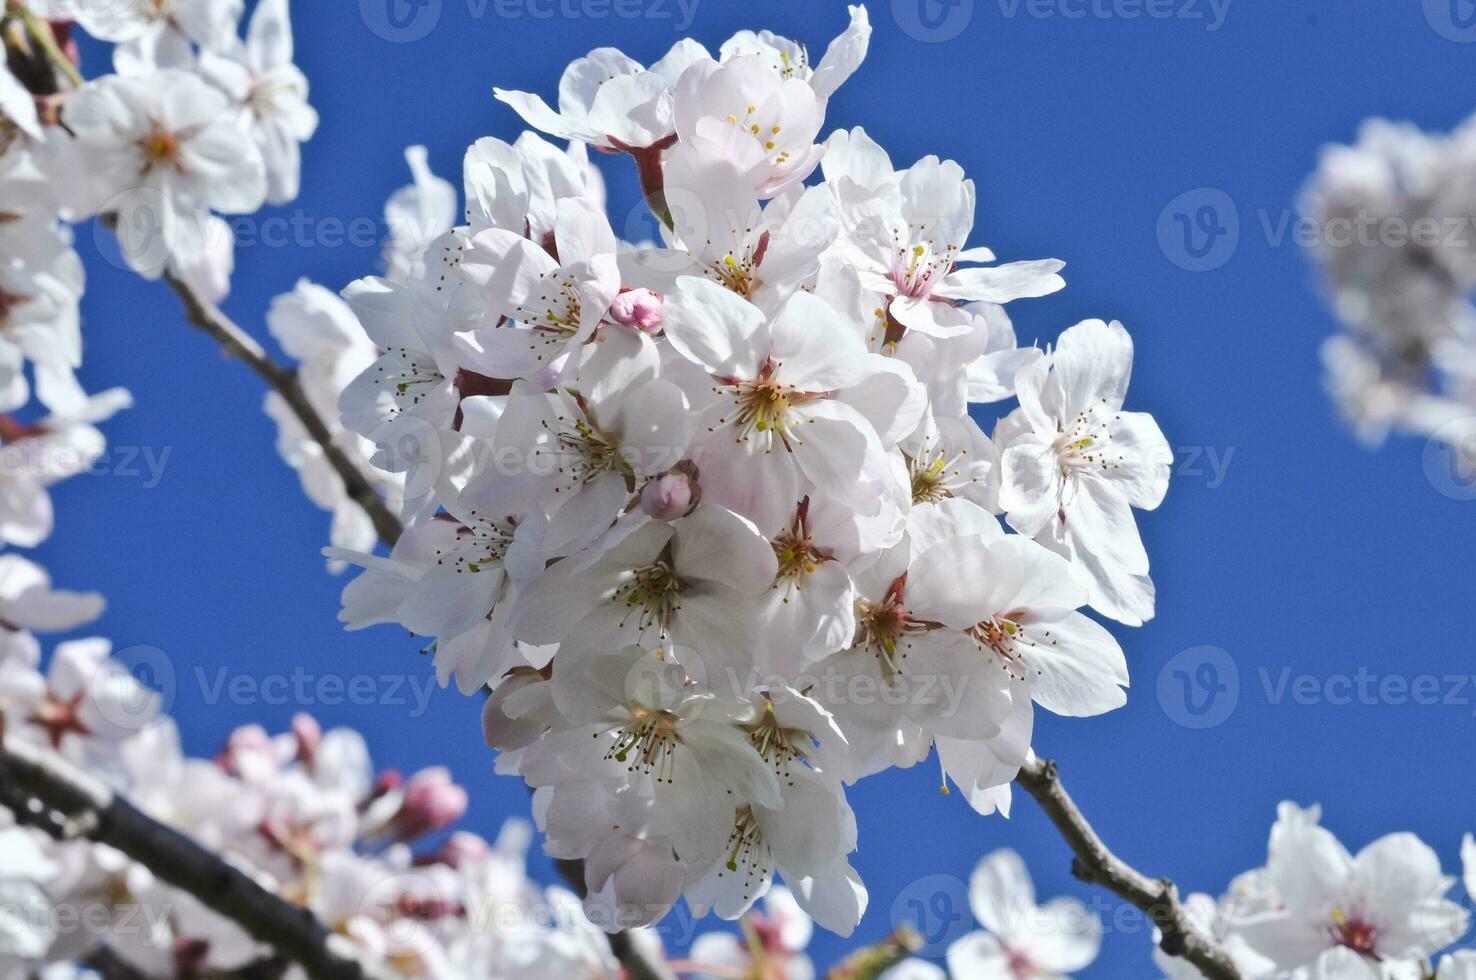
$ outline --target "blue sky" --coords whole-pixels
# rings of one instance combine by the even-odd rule
[[[876,0],[870,59],[830,103],[830,126],[864,125],[902,165],[930,152],[959,160],[979,188],[975,239],[1007,259],[1058,256],[1068,262],[1064,293],[1013,307],[1020,339],[1045,341],[1083,317],[1121,318],[1138,344],[1129,408],[1154,412],[1179,455],[1166,503],[1140,520],[1159,590],[1158,617],[1141,630],[1118,630],[1134,675],[1127,707],[1093,721],[1038,717],[1036,751],[1059,760],[1070,788],[1111,846],[1145,873],[1174,876],[1185,890],[1220,890],[1234,873],[1260,863],[1277,801],[1322,802],[1326,823],[1354,848],[1395,829],[1419,832],[1454,872],[1459,835],[1476,827],[1476,784],[1455,766],[1476,728],[1470,647],[1475,576],[1463,541],[1473,505],[1441,493],[1418,440],[1365,452],[1340,425],[1320,388],[1317,346],[1335,328],[1286,220],[1322,143],[1351,140],[1359,119],[1378,114],[1447,129],[1467,116],[1476,33],[1463,0],[982,0]],[[281,729],[298,708],[365,732],[379,764],[406,769],[443,761],[472,792],[471,826],[490,835],[504,818],[528,812],[522,783],[493,775],[472,700],[439,690],[421,703],[430,663],[398,629],[345,634],[334,620],[342,581],[325,575],[319,553],[328,525],[275,454],[259,381],[185,325],[171,293],[108,264],[85,226],[78,242],[88,266],[85,383],[132,388],[138,405],[106,426],[113,449],[104,475],[78,477],[55,491],[59,528],[38,554],[62,585],[103,590],[111,606],[96,629],[161,671],[191,752],[210,755],[234,726],[254,720]],[[273,212],[288,242],[243,247],[228,311],[261,338],[269,300],[304,275],[335,288],[376,269],[377,245],[343,243],[332,229],[379,217],[385,196],[406,181],[402,146],[426,143],[434,169],[457,182],[463,149],[483,134],[513,139],[521,124],[490,96],[493,84],[553,94],[562,66],[594,46],[613,45],[652,61],[686,30],[713,48],[739,27],[768,27],[821,49],[847,20],[842,2],[751,0],[423,0],[394,27],[383,1],[296,3],[298,52],[324,123],[306,152],[302,197]],[[1141,923],[1070,877],[1068,850],[1026,797],[1011,820],[978,817],[957,797],[940,796],[933,766],[866,780],[852,794],[862,833],[857,864],[872,892],[857,938],[875,941],[922,902],[936,939],[967,928],[960,882],[983,853],[1008,844],[1026,856],[1042,894],[1074,893],[1105,908],[1109,935],[1091,977],[1145,977],[1149,943]],[[625,160],[610,169],[616,228],[637,202]],[[820,935],[811,950],[827,966],[851,944]],[[272,677],[308,691],[308,704],[281,697]]]

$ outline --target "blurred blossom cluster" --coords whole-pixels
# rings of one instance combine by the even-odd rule
[[[1411,833],[1390,833],[1353,854],[1320,822],[1321,809],[1283,802],[1271,831],[1266,864],[1237,876],[1220,898],[1196,892],[1183,899],[1192,926],[1224,949],[1242,980],[1471,980],[1476,977],[1476,950],[1454,947],[1465,937],[1471,913],[1450,895],[1457,881],[1443,873],[1436,853]],[[981,860],[969,882],[969,906],[982,929],[956,939],[947,947],[945,965],[917,958],[904,959],[883,974],[883,980],[1003,980],[1039,977],[1061,978],[1085,968],[1095,960],[1104,932],[1098,915],[1073,898],[1058,898],[1038,906],[1030,876],[1018,854],[1004,849]],[[1195,965],[1155,948],[1152,961],[1166,980],[1201,980]],[[1468,895],[1476,894],[1476,838],[1468,834],[1462,844],[1463,883]]]
[[[1449,134],[1424,132],[1412,125],[1373,120],[1365,123],[1354,146],[1329,146],[1303,193],[1301,211],[1317,229],[1310,253],[1322,272],[1334,309],[1347,331],[1325,341],[1322,352],[1327,387],[1350,426],[1366,441],[1380,443],[1391,430],[1434,436],[1451,445],[1469,480],[1476,472],[1476,311],[1470,299],[1476,288],[1476,121],[1468,121]]]
[[[1236,877],[1222,897],[1194,893],[1185,900],[1196,927],[1221,943],[1245,980],[1468,980],[1476,976],[1476,950],[1451,948],[1466,935],[1470,915],[1467,907],[1449,895],[1456,881],[1443,873],[1436,852],[1410,832],[1384,835],[1353,854],[1320,822],[1322,809],[1283,802],[1271,829],[1266,864]],[[1155,962],[1170,980],[1194,980],[1201,975],[1193,966],[1155,950]],[[1468,833],[1463,843],[1464,887],[1468,895],[1476,895],[1476,843]]]
[[[492,844],[469,832],[450,830],[467,808],[467,795],[442,768],[427,768],[405,779],[394,770],[375,770],[362,737],[348,728],[323,731],[309,715],[297,715],[289,732],[271,736],[257,725],[236,729],[214,760],[186,757],[174,722],[162,713],[158,696],[140,685],[101,639],[58,644],[42,674],[38,642],[28,630],[7,631],[0,656],[0,705],[8,738],[44,745],[127,797],[150,817],[213,850],[264,886],[307,910],[394,975],[437,978],[526,976],[533,965],[550,976],[618,977],[620,971],[602,931],[591,925],[571,892],[534,885],[524,873],[524,854],[532,828],[513,821]],[[97,967],[120,960],[137,976],[164,978],[245,975],[274,955],[235,923],[112,848],[82,838],[59,841],[35,828],[17,825],[0,809],[0,978],[32,977],[46,964]],[[48,628],[67,628],[86,612],[77,598],[48,592],[35,586],[13,607],[27,622],[51,612]],[[643,934],[634,938],[659,954],[659,940]],[[77,608],[70,618],[56,615],[66,602]],[[282,976],[306,978],[295,966]]]

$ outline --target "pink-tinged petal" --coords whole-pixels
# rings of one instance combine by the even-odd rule
[[[691,515],[674,522],[673,562],[678,576],[685,580],[702,580],[722,583],[743,595],[757,596],[771,585],[777,572],[776,556],[767,538],[748,520],[725,508],[705,502]]]
[[[757,307],[715,283],[694,277],[679,278],[677,293],[668,297],[663,309],[664,333],[676,351],[711,374],[721,377],[752,378],[768,353],[769,333],[764,329],[764,315]]]
[[[955,269],[933,288],[934,295],[954,299],[982,301],[1001,304],[1024,298],[1035,298],[1051,294],[1064,288],[1065,282],[1058,273],[1065,265],[1060,260],[1048,259],[1008,263],[996,266],[974,266]]]
[[[771,537],[788,523],[801,496],[799,470],[794,455],[776,440],[771,447],[755,438],[737,441],[731,429],[719,429],[693,447],[690,454],[697,466],[704,501],[720,504],[750,520],[765,537]]]
[[[862,415],[848,405],[834,399],[825,399],[807,403],[789,413],[791,422],[786,437],[798,465],[821,494],[854,501],[858,513],[876,513],[875,507],[858,499],[857,486],[863,474],[879,472],[883,465],[884,452],[874,431]]]
[[[868,353],[857,331],[826,302],[807,292],[796,292],[785,304],[771,326],[771,355],[779,379],[785,384],[803,391],[828,392],[853,386],[861,381],[871,369]]]

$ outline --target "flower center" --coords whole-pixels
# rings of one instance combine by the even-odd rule
[[[588,484],[604,472],[619,472],[634,480],[634,473],[615,440],[602,431],[582,412],[577,418],[561,415],[554,420],[558,426],[556,440],[559,450],[558,472],[582,484]],[[535,456],[543,456],[543,450],[535,450]],[[555,487],[554,492],[561,493],[561,488]]]
[[[514,318],[532,328],[533,338],[530,349],[562,345],[577,335],[581,321],[582,305],[575,276],[558,273],[545,286],[546,292],[539,294],[535,304],[515,307]],[[541,361],[543,356],[540,352],[537,359]],[[547,278],[543,273],[539,278]]]
[[[84,737],[91,736],[94,732],[80,719],[80,705],[85,692],[79,692],[69,699],[62,699],[54,692],[48,689],[44,698],[26,721],[45,730],[53,750],[60,750],[65,734],[74,734]]]
[[[774,712],[772,702],[766,699],[764,714],[758,723],[749,730],[749,741],[762,757],[771,764],[777,777],[784,781],[786,785],[793,786],[794,782],[791,773],[791,765],[797,761],[803,762],[807,757],[803,748],[810,736],[805,732],[782,727]]]
[[[734,828],[730,835],[728,857],[722,868],[716,873],[719,878],[732,874],[744,875],[743,898],[746,902],[756,885],[767,881],[771,870],[767,845],[763,841],[761,832],[749,806],[737,811]]]
[[[893,236],[898,245],[893,259],[892,278],[900,294],[914,298],[925,298],[930,296],[936,281],[947,275],[954,265],[954,258],[958,250],[956,245],[946,244],[939,250],[935,241],[931,239],[909,246],[904,243],[915,240],[916,226],[910,226],[905,236],[899,229],[893,229]]]
[[[1001,667],[1016,680],[1025,680],[1029,668],[1023,658],[1021,648],[1029,648],[1037,645],[1036,641],[1027,635],[1021,625],[1007,614],[1002,614],[976,624],[967,632],[981,650],[993,651],[997,656]],[[1041,636],[1052,644],[1056,643],[1048,631],[1041,631]]]
[[[181,147],[178,136],[156,123],[153,131],[138,143],[144,158],[147,169],[166,167],[181,171]]]
[[[776,587],[782,583],[798,588],[805,577],[815,572],[821,563],[829,557],[818,550],[807,530],[807,511],[809,502],[806,498],[790,527],[773,540],[772,544],[778,563],[778,572],[776,578]]]
[[[15,310],[31,300],[30,296],[12,292],[0,287],[0,330],[9,329],[12,325],[11,320]]]
[[[1110,421],[1102,421],[1095,407],[1077,414],[1070,425],[1057,436],[1054,445],[1062,475],[1068,476],[1085,469],[1095,469],[1106,470],[1118,468],[1121,464],[1122,455],[1111,450],[1112,437],[1109,423],[1121,417],[1114,415]]]
[[[632,719],[616,732],[615,740],[605,754],[606,759],[625,764],[629,772],[639,772],[652,776],[659,783],[672,784],[674,773],[674,752],[680,742],[677,733],[680,718],[668,712],[650,709],[640,705],[631,705],[628,709]]]
[[[960,453],[950,458],[945,455],[946,450],[940,446],[921,450],[917,457],[908,460],[913,504],[919,504],[936,502],[955,496],[955,491],[969,483],[960,464],[965,453]]]
[[[620,626],[625,626],[633,615],[635,628],[640,632],[655,627],[663,637],[674,615],[680,608],[680,594],[685,585],[676,575],[668,559],[659,559],[651,564],[633,569],[626,573],[621,584],[614,592],[611,601],[624,604],[629,612],[621,621]]]
[[[758,117],[758,105],[749,104],[742,115],[734,113],[726,116],[728,122],[745,130],[762,146],[770,163],[777,166],[786,163],[792,155],[789,149],[779,149],[778,139],[783,127],[777,124],[770,125]]]
[[[398,355],[399,365],[388,372],[383,365],[376,366],[375,383],[388,385],[392,392],[392,399],[398,413],[417,406],[422,398],[426,396],[426,389],[439,387],[447,380],[433,360],[420,356],[421,352],[404,347],[386,349],[385,353]]]
[[[877,657],[885,675],[896,673],[898,660],[905,659],[908,645],[904,638],[911,629],[916,627],[902,602],[902,594],[906,578],[905,574],[894,581],[880,601],[859,600],[856,605],[857,631],[854,647],[868,651]]]
[[[1334,924],[1331,930],[1334,942],[1364,956],[1375,956],[1377,949],[1377,928],[1359,917],[1347,918],[1339,908],[1333,911]]]
[[[513,518],[497,519],[480,517],[475,510],[468,515],[475,521],[471,526],[463,525],[457,530],[457,550],[448,553],[437,550],[437,565],[450,564],[457,573],[478,573],[501,564],[512,541],[516,530],[516,522]]]

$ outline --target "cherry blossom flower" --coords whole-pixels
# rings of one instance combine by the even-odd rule
[[[1121,622],[1135,626],[1152,617],[1154,594],[1146,557],[1130,509],[1156,509],[1166,492],[1173,453],[1150,415],[1122,410],[1132,363],[1132,342],[1122,324],[1090,320],[1064,331],[1052,353],[1022,370],[1018,383],[1020,407],[999,423],[994,437],[1003,457],[1000,502],[1012,527],[1068,558],[1089,584],[1092,607]]]

